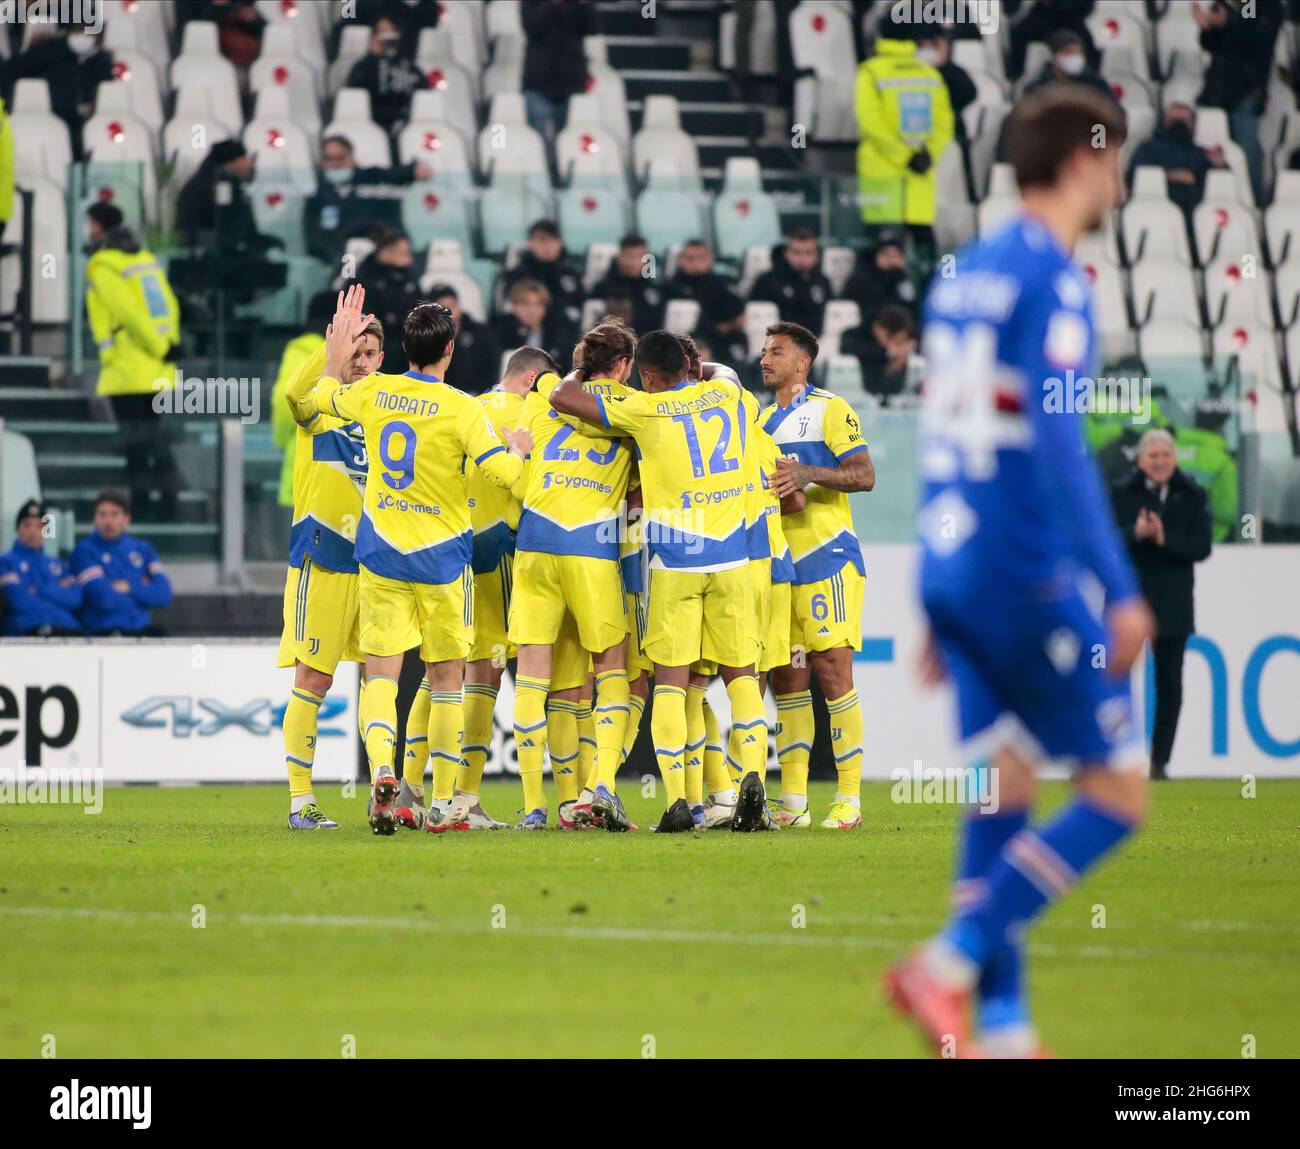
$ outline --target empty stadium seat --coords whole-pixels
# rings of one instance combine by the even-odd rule
[[[755,357],[760,354],[766,338],[766,329],[780,320],[779,309],[775,303],[750,301],[745,305],[744,326],[749,345],[750,356]]]
[[[664,315],[664,329],[674,332],[693,332],[699,323],[701,309],[698,300],[690,299],[675,299],[667,302]]]
[[[645,190],[636,199],[637,229],[646,239],[651,251],[662,252],[707,232],[706,209],[700,192],[682,189],[676,165],[670,161],[655,161],[650,164]]]
[[[162,71],[171,58],[170,37],[165,5],[156,3],[129,2],[129,0],[100,0],[104,19],[104,47],[115,54],[119,50],[137,52],[151,60]]]
[[[852,248],[840,245],[829,244],[823,248],[821,269],[831,283],[833,293],[837,295],[843,292],[845,285],[852,274],[856,265],[856,256]]]
[[[191,87],[201,87],[207,91],[213,118],[232,126],[243,126],[238,77],[235,68],[219,51],[216,24],[204,21],[191,21],[185,25],[181,54],[172,60],[168,73],[172,87],[179,90]]]
[[[600,122],[599,103],[593,96],[583,94],[571,97],[566,127],[557,135],[555,143],[556,166],[562,179],[571,179],[575,160],[579,161],[583,179],[589,179],[594,176],[605,176],[617,181],[619,187],[626,187],[626,167],[622,142]]]
[[[500,37],[523,39],[524,34],[521,13],[521,0],[494,0],[486,7],[486,32],[489,42],[495,43]]]
[[[631,137],[625,85],[623,79],[616,70],[608,67],[597,67],[589,65],[586,92],[595,96],[600,100],[603,124],[623,141],[628,141]]]
[[[69,303],[68,278],[71,273],[69,250],[69,219],[66,204],[66,190],[62,183],[46,176],[30,172],[19,180],[19,186],[32,194],[32,218],[33,242],[29,257],[31,261],[31,319],[37,323],[67,323]],[[0,260],[0,311],[13,314],[21,275],[20,254],[16,251]],[[24,225],[24,198],[16,194],[13,201],[13,215],[8,225],[10,239],[21,235]],[[81,227],[81,215],[77,214],[77,226]]]
[[[264,45],[263,52],[249,70],[249,85],[252,92],[259,93],[271,85],[286,89],[292,115],[303,129],[312,134],[319,134],[321,123],[319,78],[311,66],[300,57],[289,52],[272,52]],[[267,29],[267,36],[278,30],[290,32],[288,24]]]
[[[305,254],[304,215],[307,195],[301,187],[288,180],[269,178],[259,171],[259,177],[248,187],[248,197],[258,232],[278,239],[283,243],[285,252],[291,255]]]
[[[1189,267],[1177,260],[1154,256],[1134,265],[1131,271],[1134,313],[1139,327],[1156,320],[1180,320],[1201,323],[1201,306],[1193,272]]]
[[[824,312],[822,330],[819,337],[822,354],[829,356],[838,354],[842,332],[861,325],[862,317],[859,306],[854,300],[833,300],[827,302]]]
[[[1193,262],[1184,215],[1177,206],[1167,201],[1140,200],[1128,203],[1121,215],[1121,228],[1128,260],[1133,265],[1147,257],[1172,258],[1191,267]]]
[[[480,134],[478,155],[480,167],[492,185],[507,183],[527,188],[534,196],[544,199],[550,198],[551,185],[545,145],[539,133],[524,125],[488,125]],[[493,146],[498,141],[502,146]]]
[[[794,122],[806,125],[812,139],[822,141],[848,141],[857,139],[858,133],[854,103],[854,87],[858,66],[850,14],[840,5],[822,0],[805,0],[795,7],[788,17],[790,41],[795,68],[801,73],[795,85]]]
[[[15,172],[17,176],[38,176],[48,178],[62,187],[67,187],[68,167],[72,159],[72,146],[68,128],[64,121],[52,113],[48,85],[45,79],[23,78],[15,83],[12,108],[9,114],[9,125],[15,142],[14,153]]]
[[[114,53],[112,69],[113,80],[126,85],[129,94],[131,111],[153,131],[160,132],[165,122],[164,104],[157,66],[148,58],[141,54],[126,52]]]
[[[484,322],[489,318],[483,289],[474,277],[465,272],[449,272],[444,270],[426,271],[420,278],[421,291],[428,293],[434,285],[443,284],[451,286],[456,292],[462,310],[473,319],[479,322]]]
[[[351,143],[358,167],[391,166],[392,158],[388,134],[372,120],[370,104],[370,94],[366,89],[344,88],[336,96],[333,117],[323,130],[323,136],[342,135]]]
[[[1132,184],[1129,197],[1130,201],[1144,199],[1162,201],[1168,201],[1168,189],[1167,174],[1163,168],[1153,165],[1141,165],[1134,170]]]
[[[676,98],[668,95],[651,95],[645,99],[642,129],[633,137],[632,150],[634,175],[639,179],[643,178],[651,161],[666,158],[677,165],[680,178],[696,186],[699,182],[699,162],[696,141],[680,128],[680,116]]]
[[[1223,254],[1204,268],[1204,282],[1207,315],[1212,326],[1250,321],[1270,328],[1275,325],[1269,284],[1262,263],[1244,267],[1241,258]]]
[[[313,13],[322,6],[298,0],[258,0],[257,7],[259,13],[268,23],[262,34],[262,54],[284,55],[283,45],[292,46],[292,54],[311,66],[316,76],[323,80],[326,66],[326,57],[321,25]]]
[[[723,258],[737,258],[748,248],[755,245],[771,245],[779,242],[782,236],[779,214],[775,202],[762,190],[759,166],[756,160],[748,157],[732,157],[727,160],[722,188],[715,198],[713,208],[714,235],[717,254]]]
[[[826,356],[822,386],[837,394],[852,396],[856,400],[859,393],[864,389],[861,364],[857,356],[836,353]]]
[[[1253,213],[1237,203],[1213,202],[1202,201],[1193,211],[1192,222],[1199,262],[1204,266],[1225,254],[1238,259],[1248,254],[1258,260],[1262,260],[1262,251]]]
[[[421,183],[411,185],[403,195],[401,207],[402,225],[416,250],[427,248],[437,240],[455,240],[463,251],[473,250],[472,199],[468,192],[455,187],[433,186]]]
[[[629,204],[619,191],[586,187],[571,187],[559,193],[557,199],[560,228],[567,244],[579,250],[593,242],[616,242],[627,232],[629,219]]]
[[[522,36],[501,36],[493,42],[492,62],[484,73],[483,86],[483,97],[490,101],[497,93],[521,91],[525,46]]]
[[[156,131],[146,122],[134,114],[131,89],[127,83],[118,81],[100,83],[97,89],[94,115],[83,124],[83,146],[89,148],[91,139],[98,137],[105,128],[111,129],[114,124],[119,124],[125,132],[128,125],[141,136],[147,144],[152,158],[157,159],[159,139]],[[110,136],[119,134],[110,130]]]
[[[588,249],[584,266],[583,281],[584,289],[589,292],[604,278],[617,254],[618,248],[617,243],[594,243]]]
[[[400,163],[424,162],[432,169],[432,182],[444,185],[452,184],[468,188],[473,184],[471,153],[460,135],[449,122],[436,123],[420,122],[406,124],[398,138],[398,158]]]
[[[247,124],[242,134],[243,146],[256,157],[259,168],[293,169],[304,172],[301,183],[314,182],[317,140],[314,134],[310,135],[296,121],[287,89],[270,86],[259,94],[253,119]]]
[[[513,243],[523,242],[532,223],[538,219],[550,217],[553,209],[549,193],[543,194],[537,185],[512,179],[501,179],[485,189],[479,202],[482,234],[482,248],[486,253],[495,255],[504,251]]]
[[[354,64],[368,53],[372,30],[368,25],[349,24],[344,25],[341,31],[338,54],[329,66],[327,77],[327,94],[332,97],[345,86],[348,77]]]
[[[448,74],[458,71],[469,85],[475,104],[483,98],[481,65],[476,61],[457,53],[450,30],[445,22],[440,22],[438,27],[421,29],[415,59],[416,65],[428,75],[432,73]]]
[[[1099,337],[1100,351],[1103,361],[1113,361],[1131,354],[1137,349],[1130,325],[1123,273],[1118,266],[1106,259],[1078,261],[1093,287],[1093,307]]]

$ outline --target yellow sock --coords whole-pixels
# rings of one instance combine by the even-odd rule
[[[547,701],[547,728],[548,750],[553,778],[560,803],[578,798],[579,780],[577,776],[578,755],[578,702],[554,698]]]
[[[685,756],[685,794],[688,804],[692,806],[703,805],[704,773],[704,748],[707,740],[704,713],[704,698],[707,687],[691,684],[688,688],[686,699],[686,712],[687,734]]]
[[[814,736],[814,716],[810,691],[776,695],[777,719],[775,734],[778,760],[781,770],[781,794],[783,803],[788,807],[801,810],[806,807],[810,755]]]
[[[428,723],[429,756],[433,766],[433,797],[438,800],[450,799],[453,795],[456,778],[461,760],[461,746],[463,738],[463,701],[461,691],[435,691],[430,691],[430,703]]]
[[[591,697],[583,697],[578,704],[579,758],[578,776],[581,788],[594,787],[596,778],[598,745],[596,740],[592,701]]]
[[[658,765],[665,788],[666,809],[685,796],[684,752],[687,738],[686,691],[677,686],[656,685],[654,689],[652,716],[652,733]]]
[[[483,772],[492,741],[494,712],[499,689],[485,683],[469,683],[464,688],[463,714],[464,718],[464,738],[461,750],[461,760],[457,775],[456,789],[466,794],[478,795],[480,791]]]
[[[622,749],[630,711],[630,690],[626,669],[614,669],[596,675],[596,706],[594,714],[594,730],[596,745],[596,782],[615,792],[616,775],[622,759]]]
[[[380,768],[392,770],[395,750],[397,711],[396,703],[398,684],[394,677],[375,675],[369,679],[362,703],[364,739],[372,784]]]
[[[364,701],[366,683],[366,679],[361,679],[359,687],[358,702],[357,727],[359,735],[364,743],[365,731],[362,715],[362,708]]]
[[[709,794],[718,794],[734,788],[730,773],[726,768],[719,724],[716,715],[705,697],[702,706],[705,734],[705,743],[703,755],[704,783]]]
[[[732,680],[726,687],[732,706],[732,734],[740,740],[735,753],[743,776],[752,772],[758,774],[760,780],[765,780],[767,759],[767,726],[762,697],[759,691],[757,677],[743,676]]]
[[[860,797],[864,733],[864,720],[856,689],[837,699],[826,701],[831,729],[832,750],[835,758],[837,774],[836,801],[848,800],[856,804]]]
[[[521,782],[523,786],[525,814],[546,808],[542,774],[547,746],[547,734],[546,703],[549,690],[549,679],[532,678],[520,675],[516,677],[514,728]]]
[[[625,762],[630,755],[640,732],[640,727],[646,705],[646,700],[635,693],[630,691],[629,698],[629,717],[626,725],[622,753],[622,761]]]
[[[283,730],[291,800],[312,798],[312,770],[318,725],[318,711],[324,697],[294,686],[284,714]]]
[[[428,738],[431,688],[427,680],[421,680],[407,717],[405,747],[403,765],[403,780],[418,791],[423,787],[425,770],[429,755],[429,742]]]

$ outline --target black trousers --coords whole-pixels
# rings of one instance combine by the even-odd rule
[[[133,517],[142,521],[171,522],[176,520],[181,479],[173,454],[173,433],[166,417],[153,410],[154,392],[113,395],[110,399],[114,415],[120,429],[120,437],[127,464]]]
[[[1184,657],[1188,635],[1156,638],[1153,647],[1155,670],[1155,711],[1151,753],[1152,770],[1161,773],[1170,759],[1182,702],[1182,677]]]

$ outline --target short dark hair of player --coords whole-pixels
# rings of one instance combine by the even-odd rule
[[[535,369],[539,375],[549,372],[559,374],[559,366],[547,352],[539,348],[522,347],[512,353],[506,363],[505,376],[516,376]]]
[[[451,311],[438,303],[419,303],[407,316],[403,325],[402,347],[412,368],[425,367],[438,363],[446,357],[455,337],[455,322]]]
[[[621,322],[607,321],[599,324],[585,334],[579,344],[582,367],[588,378],[599,378],[608,375],[617,361],[621,359],[630,359],[637,354],[638,340],[633,331]]]
[[[122,491],[115,489],[107,489],[100,492],[95,499],[95,508],[96,512],[101,505],[108,504],[116,506],[125,514],[129,516],[131,512],[130,498]]]
[[[1055,186],[1066,163],[1081,148],[1121,148],[1127,133],[1125,112],[1116,101],[1084,85],[1070,82],[1048,84],[1026,95],[1013,109],[1007,121],[1006,154],[1021,190],[1035,187],[1048,188]]]
[[[809,357],[810,363],[815,362],[819,352],[819,343],[816,336],[807,328],[797,323],[782,321],[769,326],[764,333],[768,336],[783,335],[791,339],[798,349]]]
[[[636,361],[638,368],[643,374],[648,371],[661,378],[685,378],[688,367],[687,354],[679,338],[670,332],[658,330],[647,334],[639,340],[636,350]]]
[[[699,349],[694,339],[689,333],[682,332],[673,333],[681,345],[687,360],[687,369],[689,377],[693,380],[699,380],[702,374],[701,355]]]
[[[915,338],[917,330],[915,321],[909,310],[895,303],[881,307],[870,320],[873,326],[879,325],[891,336],[904,333]]]

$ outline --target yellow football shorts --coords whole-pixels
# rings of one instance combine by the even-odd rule
[[[359,642],[359,577],[355,574],[338,572],[319,567],[307,556],[300,568],[288,567],[283,604],[283,627],[277,666],[288,667],[300,662],[324,674],[333,675],[340,661],[363,662],[364,658]]]
[[[846,563],[839,572],[829,578],[812,583],[791,585],[791,652],[801,649],[807,652],[819,652],[843,646],[858,650],[862,643],[861,620],[866,580],[852,563]]]
[[[791,657],[790,642],[791,620],[791,584],[785,582],[769,583],[766,590],[766,609],[760,617],[762,640],[762,651],[759,657],[758,668],[760,672],[788,665]]]
[[[620,566],[616,560],[526,551],[516,552],[508,631],[509,640],[517,646],[532,644],[551,645],[558,640],[566,612],[574,618],[582,648],[597,654],[623,641],[629,631]]]
[[[360,570],[360,645],[365,653],[381,656],[400,654],[418,645],[424,662],[442,662],[467,658],[472,646],[474,630],[474,582],[471,569],[467,563],[461,576],[445,584],[433,584],[393,580],[375,574],[363,566]]]
[[[637,678],[640,673],[653,673],[653,662],[645,655],[643,647],[648,619],[648,603],[645,595],[629,592],[626,596],[626,606],[629,623],[629,631],[626,664],[629,680]]]
[[[728,569],[707,573],[657,568],[650,571],[648,618],[643,651],[654,663],[670,667],[694,665],[702,659],[729,667],[741,667],[756,663],[758,648],[755,621],[753,583],[747,564]]]
[[[585,686],[592,668],[590,653],[584,648],[580,640],[577,625],[572,615],[566,613],[556,640],[552,648],[551,691],[560,691]]]
[[[469,657],[470,661],[491,660],[495,665],[504,667],[508,659],[515,657],[516,651],[508,639],[509,606],[513,584],[513,556],[506,553],[493,571],[474,575],[474,630],[473,643]]]

